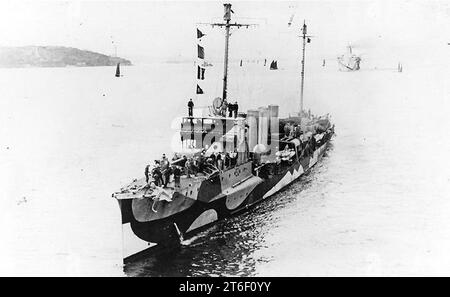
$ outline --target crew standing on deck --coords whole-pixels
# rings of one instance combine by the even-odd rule
[[[224,158],[224,164],[225,168],[229,168],[231,164],[231,158],[228,152],[226,152]]]
[[[296,124],[294,126],[294,136],[295,138],[299,138],[301,134],[301,129],[300,125]]]
[[[147,165],[145,168],[145,173],[144,171],[146,179],[146,181],[147,185],[149,181],[150,169],[150,165]]]
[[[226,118],[227,107],[229,110],[229,105],[227,101],[228,100],[223,100],[223,102],[220,108],[220,114],[221,116],[225,116]]]
[[[191,98],[188,103],[188,115],[189,117],[193,117],[193,110],[194,104]]]
[[[216,166],[221,172],[224,168],[224,160],[222,160],[222,158],[220,154],[219,154],[216,159]]]
[[[191,161],[190,159],[186,159],[185,164],[185,173],[188,179],[189,177],[190,179],[190,174],[192,173],[191,168]]]
[[[288,138],[290,136],[291,130],[292,129],[290,124],[289,122],[285,124],[283,130],[284,128],[284,137]]]
[[[161,170],[160,169],[160,165],[158,160],[155,160],[155,163],[153,168],[151,172],[152,173],[152,177],[154,181],[154,183],[158,186],[162,184],[163,183]]]
[[[234,108],[234,104],[230,103],[228,105],[228,117],[232,117],[233,115]]]
[[[237,118],[238,110],[238,104],[236,100],[235,103],[233,105],[234,117]]]
[[[178,188],[180,187],[180,181],[182,172],[180,167],[176,165],[174,165],[172,166],[172,170],[174,177],[174,179],[175,187]]]
[[[161,171],[164,177],[164,188],[166,188],[170,178],[170,164],[165,154],[162,155],[161,164]]]

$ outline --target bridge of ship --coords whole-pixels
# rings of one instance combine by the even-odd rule
[[[244,141],[245,135],[245,117],[239,117],[235,118],[229,117],[182,117],[181,124],[180,135],[182,144],[182,148],[195,149],[201,149],[209,147],[215,143],[221,143],[225,152],[232,152],[238,150],[238,144]]]

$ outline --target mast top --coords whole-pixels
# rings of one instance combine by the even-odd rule
[[[312,36],[308,35],[307,34],[307,27],[305,19],[304,22],[301,31],[302,29],[302,36],[303,42],[302,51],[301,72],[301,80],[300,101],[300,120],[301,120],[303,112],[303,104],[304,86],[305,66],[305,53],[306,43],[310,43],[311,39]]]
[[[231,21],[231,13],[233,13],[235,12],[231,10],[231,4],[227,3],[228,4],[224,4],[224,11],[225,9],[224,17],[224,21],[229,22]]]
[[[248,27],[255,24],[246,24],[230,23],[231,19],[231,13],[235,13],[231,8],[232,4],[226,3],[224,4],[224,15],[223,20],[224,18],[225,23],[210,23],[211,26],[225,27],[225,45],[224,64],[223,87],[222,99],[226,102],[227,96],[227,90],[228,70],[229,48],[230,28],[235,27],[239,28],[243,26]]]

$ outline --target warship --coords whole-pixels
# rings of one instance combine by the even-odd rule
[[[166,247],[180,244],[188,238],[218,221],[241,212],[250,211],[252,206],[270,197],[298,179],[307,172],[319,161],[326,151],[334,132],[334,127],[331,123],[328,115],[317,117],[303,110],[303,88],[305,44],[309,38],[306,34],[306,23],[302,26],[303,48],[300,112],[285,118],[279,117],[279,106],[274,104],[240,112],[236,108],[227,114],[228,49],[231,27],[249,26],[246,24],[231,23],[231,4],[224,4],[224,22],[212,24],[225,29],[225,52],[222,97],[216,97],[202,117],[190,115],[181,118],[180,131],[181,148],[163,171],[172,169],[173,174],[163,174],[165,181],[159,181],[161,176],[146,173],[146,177],[136,180],[111,195],[118,201],[121,213],[123,238],[123,252],[124,262],[128,262],[154,246]]]

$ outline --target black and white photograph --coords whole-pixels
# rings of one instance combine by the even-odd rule
[[[269,293],[275,288],[266,277],[413,277],[450,276],[450,1],[431,0],[199,1],[105,0],[0,0],[0,276],[115,277],[195,277],[175,284],[174,291],[213,295],[218,292]],[[221,286],[195,283],[196,277],[253,277],[254,281],[224,281]]]

